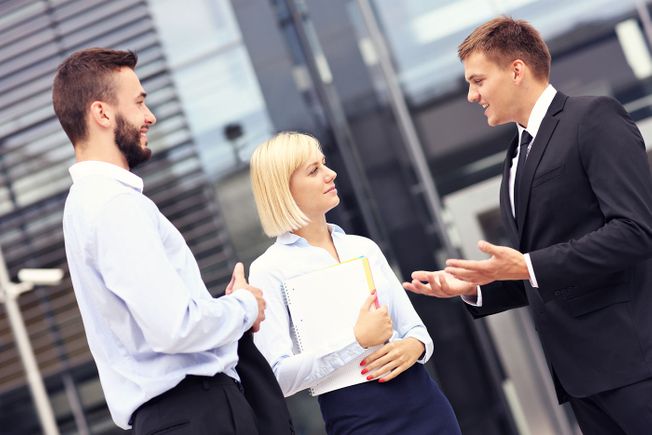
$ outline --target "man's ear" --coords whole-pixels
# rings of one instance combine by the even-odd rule
[[[520,83],[524,79],[526,67],[525,63],[520,59],[515,59],[510,66],[511,71],[513,75],[513,79],[516,83]]]
[[[98,125],[105,128],[109,128],[111,125],[112,112],[106,103],[99,101],[95,101],[90,105],[89,121]]]

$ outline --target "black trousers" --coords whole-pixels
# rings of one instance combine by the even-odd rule
[[[584,398],[570,398],[570,403],[582,431],[584,435],[647,435],[652,434],[652,378],[633,384],[604,392]]]
[[[148,401],[135,412],[133,419],[133,435],[258,435],[254,414],[244,395],[240,384],[226,375],[219,373],[213,377],[189,376],[172,389]]]

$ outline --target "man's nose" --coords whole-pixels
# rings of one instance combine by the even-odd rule
[[[146,123],[147,123],[151,125],[155,124],[157,120],[155,116],[148,107],[147,109],[146,119]]]
[[[469,88],[467,99],[470,103],[474,103],[478,101],[479,99],[479,94],[475,91],[473,89]]]

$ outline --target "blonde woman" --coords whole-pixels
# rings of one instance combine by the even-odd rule
[[[340,203],[335,183],[336,173],[326,166],[318,140],[305,134],[286,132],[277,135],[257,148],[251,159],[251,175],[253,190],[261,223],[266,234],[276,238],[276,242],[250,266],[250,283],[262,290],[267,303],[266,318],[254,341],[270,364],[286,397],[313,386],[336,369],[355,359],[361,359],[366,347],[385,344],[361,363],[361,374],[373,380],[320,395],[318,401],[329,435],[354,434],[392,435],[399,434],[459,434],[460,430],[449,402],[423,368],[433,352],[433,343],[426,329],[378,246],[371,239],[347,234],[338,226],[327,223],[325,214]],[[295,353],[290,317],[282,296],[282,281],[359,256],[368,257],[377,290],[363,305],[349,341],[311,353]],[[374,304],[376,296],[380,306]]]

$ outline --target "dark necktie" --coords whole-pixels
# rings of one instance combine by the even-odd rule
[[[519,211],[517,206],[519,203],[519,190],[522,180],[524,173],[525,165],[527,157],[528,151],[528,147],[533,137],[525,130],[523,130],[519,147],[519,155],[517,164],[515,180],[514,187],[514,201],[515,219],[518,215]]]

